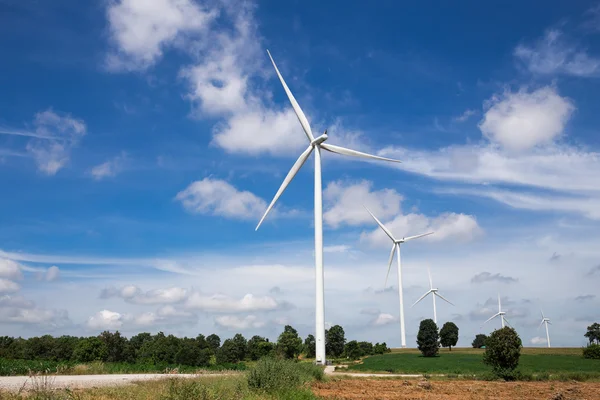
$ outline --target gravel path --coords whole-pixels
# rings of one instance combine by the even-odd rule
[[[174,378],[193,378],[213,376],[223,376],[230,375],[233,373],[215,373],[211,374],[117,374],[95,375],[63,375],[40,377],[16,376],[0,377],[0,389],[15,391],[21,389],[28,389],[46,385],[52,388],[88,388],[106,386],[112,386],[128,384],[137,381],[143,381],[155,379]]]

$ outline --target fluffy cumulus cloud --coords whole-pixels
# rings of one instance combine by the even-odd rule
[[[121,154],[110,159],[105,162],[91,168],[90,173],[94,180],[100,180],[111,177],[115,176],[122,171],[125,162],[127,158],[126,153],[122,152]]]
[[[387,325],[393,323],[397,321],[397,318],[393,316],[390,314],[385,313],[381,313],[377,315],[377,317],[373,320],[372,324],[376,326],[380,326]]]
[[[551,29],[546,31],[543,37],[532,44],[521,44],[515,48],[514,54],[526,67],[530,72],[538,74],[562,74],[583,77],[600,76],[600,58],[589,55],[585,50],[578,49],[576,44],[571,42],[567,39],[562,31],[555,29]]]
[[[479,126],[483,134],[494,143],[498,143],[507,150],[521,152],[532,148],[536,146],[551,143],[563,133],[566,124],[575,108],[571,100],[560,96],[555,87],[547,86],[530,92],[525,89],[521,89],[516,92],[507,91],[500,95],[492,97],[487,103],[488,108]]]
[[[20,295],[9,294],[5,294],[0,297],[0,322],[8,324],[14,324],[31,326],[36,325],[44,329],[49,329],[66,326],[70,324],[69,316],[66,310],[47,309],[38,307],[34,302]]]
[[[546,338],[541,337],[537,336],[532,338],[531,337],[530,343],[534,345],[539,345],[546,344],[547,342]]]
[[[100,297],[103,298],[119,297],[130,303],[139,304],[172,304],[179,303],[187,299],[189,292],[187,289],[176,287],[172,287],[164,289],[160,289],[150,290],[145,292],[136,286],[132,285],[128,285],[120,288],[115,288],[113,287],[102,290]]]
[[[334,228],[344,225],[361,225],[374,221],[365,209],[365,205],[380,220],[389,218],[396,215],[400,212],[400,207],[403,197],[393,189],[372,190],[373,183],[369,181],[364,180],[356,183],[351,182],[337,181],[329,183],[325,189],[323,194],[325,202],[324,222]]]
[[[0,258],[0,278],[4,278],[14,280],[22,279],[23,278],[21,265],[16,262],[12,260]]]
[[[248,191],[240,191],[226,181],[209,178],[204,178],[203,180],[193,182],[185,189],[178,193],[176,197],[188,211],[195,213],[222,216],[235,219],[257,219],[265,211],[267,206],[265,201]]]
[[[51,109],[36,114],[33,123],[35,133],[29,136],[34,136],[28,143],[26,147],[28,153],[32,156],[41,172],[48,175],[54,175],[69,162],[71,150],[78,144],[82,137],[86,134],[87,130],[86,124],[83,120],[77,119],[67,114],[61,115]]]
[[[13,281],[7,279],[1,278],[0,279],[0,294],[5,293],[14,293],[20,290],[20,285]]]
[[[270,311],[282,308],[285,304],[280,303],[274,298],[270,296],[255,296],[251,294],[246,294],[243,298],[239,299],[220,294],[210,295],[206,295],[195,291],[188,299],[185,304],[187,308],[201,311],[222,313],[233,312],[245,312]]]
[[[96,330],[115,330],[120,329],[123,325],[129,318],[127,315],[120,314],[120,313],[107,310],[102,310],[88,318],[86,325],[88,328]]]
[[[154,64],[162,55],[165,48],[169,45],[176,44],[190,34],[205,31],[210,23],[216,16],[215,12],[203,9],[198,3],[192,0],[157,0],[150,2],[142,0],[110,0],[106,11],[110,35],[113,46],[107,57],[106,66],[111,70],[143,70]]]
[[[474,283],[496,282],[505,283],[514,283],[518,281],[518,279],[508,276],[501,275],[500,273],[493,274],[489,272],[483,272],[476,275],[471,278],[471,282]]]
[[[260,328],[266,325],[265,322],[260,320],[257,316],[253,315],[249,315],[244,317],[236,316],[231,316],[225,315],[214,318],[217,325],[226,329],[235,330],[239,330],[255,328]]]

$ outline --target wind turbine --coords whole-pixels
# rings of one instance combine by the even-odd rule
[[[427,269],[428,273],[430,286],[430,290],[428,291],[417,300],[411,307],[412,307],[418,303],[428,295],[432,293],[433,307],[434,321],[437,325],[436,303],[435,298],[436,296],[441,298],[443,300],[452,305],[455,305],[449,301],[441,295],[438,293],[438,289],[433,287],[430,270],[429,268]]]
[[[398,281],[399,293],[400,313],[401,335],[401,345],[404,349],[406,345],[405,324],[404,317],[403,288],[402,279],[402,271],[400,249],[400,245],[404,242],[426,236],[434,233],[435,232],[430,232],[414,236],[404,237],[398,240],[392,234],[373,214],[369,209],[365,207],[369,213],[380,227],[393,242],[388,265],[388,269],[384,286],[386,286],[394,256],[394,252],[396,252],[397,256]]]
[[[324,143],[328,139],[327,130],[321,136],[314,138],[309,122],[287,85],[279,71],[268,49],[267,52],[282,85],[302,127],[309,142],[308,147],[299,157],[288,173],[284,180],[257,226],[256,231],[260,226],[286,188],[296,175],[313,151],[315,155],[314,182],[314,216],[315,238],[316,308],[315,314],[316,330],[316,363],[321,364],[326,364],[325,349],[324,289],[323,252],[323,223],[322,200],[321,159],[321,150],[348,156],[360,157],[370,159],[397,162],[401,161],[376,156],[342,147]]]
[[[503,329],[505,326],[505,322],[510,328],[510,325],[506,319],[505,316],[506,313],[502,311],[500,295],[498,293],[498,302],[499,312],[495,314],[483,323],[482,326],[494,318],[498,316],[502,317],[501,318],[501,325]]]
[[[538,328],[539,329],[544,323],[545,325],[547,340],[547,347],[549,348],[551,347],[550,342],[549,332],[548,328],[548,324],[551,324],[550,319],[545,317],[542,310],[540,310],[541,312],[541,318],[542,316],[541,322]]]

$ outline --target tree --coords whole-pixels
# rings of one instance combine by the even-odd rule
[[[520,351],[522,346],[522,342],[517,333],[513,328],[505,327],[495,331],[486,339],[486,347],[483,359],[484,363],[491,366],[496,375],[506,380],[512,380],[515,378],[514,371],[518,364],[520,356]]]
[[[259,336],[254,336],[247,342],[247,356],[252,360],[257,360],[265,356],[269,355],[272,351],[274,346],[266,338]]]
[[[62,336],[55,339],[55,346],[52,350],[52,359],[55,361],[68,361],[73,358],[73,354],[79,340],[77,337],[71,336]]]
[[[440,335],[440,342],[442,347],[448,347],[451,352],[451,346],[456,346],[458,340],[459,334],[459,329],[455,323],[451,322],[446,322],[441,329],[439,333]]]
[[[106,345],[99,337],[90,337],[82,339],[78,342],[73,354],[73,358],[77,361],[81,362],[85,362],[98,361],[106,359],[108,352]]]
[[[326,354],[335,357],[339,357],[343,354],[346,341],[344,329],[339,325],[335,325],[325,332],[326,340]]]
[[[126,361],[127,357],[128,345],[128,340],[124,337],[117,331],[115,333],[111,333],[108,331],[103,331],[99,336],[100,340],[104,342],[107,348],[107,357],[102,361],[113,362],[119,362]]]
[[[132,360],[139,360],[141,357],[140,351],[145,342],[150,342],[154,339],[150,333],[144,332],[131,337],[129,341],[129,349]]]
[[[486,345],[487,335],[483,334],[477,334],[475,338],[472,343],[472,347],[475,348],[481,348],[485,346]]]
[[[302,341],[297,332],[292,326],[286,325],[284,328],[284,332],[279,336],[277,346],[277,352],[285,358],[290,359],[295,359],[300,353],[302,349]]]
[[[372,343],[364,341],[360,342],[358,344],[361,350],[362,355],[373,355],[374,353],[374,347]]]
[[[347,357],[352,360],[356,360],[360,358],[363,354],[363,352],[360,347],[358,342],[355,340],[353,340],[346,343],[344,352],[346,356]]]
[[[235,350],[237,360],[241,361],[245,359],[247,348],[247,342],[243,335],[238,333],[239,334],[234,335],[232,341],[234,344],[234,352]]]
[[[311,334],[309,334],[305,340],[304,343],[304,351],[306,358],[314,358],[316,355],[316,342],[315,337]]]
[[[209,347],[212,351],[214,354],[218,350],[221,344],[221,341],[219,336],[215,334],[211,334],[206,338],[207,344],[208,342]]]
[[[237,346],[232,339],[226,339],[217,351],[216,354],[216,360],[217,364],[232,363],[236,363],[242,360],[238,357]]]
[[[437,325],[435,323],[432,319],[426,319],[421,321],[419,331],[417,337],[417,342],[419,351],[420,350],[424,357],[433,357],[437,355],[439,350],[439,337]]]
[[[175,356],[175,362],[178,364],[202,367],[208,366],[210,363],[211,350],[207,346],[205,342],[203,344],[202,340],[186,338],[183,338],[179,349]]]
[[[384,343],[376,343],[373,350],[374,354],[383,354],[391,351],[387,346],[386,342],[382,342]]]
[[[587,327],[587,331],[584,336],[588,338],[590,344],[592,344],[596,341],[596,344],[600,344],[600,324],[598,323],[593,323],[592,325]]]

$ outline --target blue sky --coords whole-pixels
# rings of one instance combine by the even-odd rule
[[[278,203],[275,214],[255,233],[255,226],[289,168],[305,146],[304,135],[269,62],[265,49],[269,49],[316,132],[328,131],[331,143],[403,160],[401,166],[350,160],[327,153],[323,160],[326,262],[326,322],[345,326],[349,337],[399,345],[397,287],[383,291],[388,244],[361,205],[366,203],[399,237],[433,229],[436,234],[403,247],[406,302],[412,304],[427,287],[426,267],[431,267],[435,284],[456,306],[438,305],[440,321],[453,320],[461,327],[461,345],[468,345],[476,333],[491,331],[493,325],[479,326],[492,312],[498,292],[506,299],[507,317],[529,345],[543,345],[537,326],[540,305],[552,320],[553,345],[580,346],[586,326],[594,322],[599,299],[595,293],[600,274],[597,225],[600,218],[598,104],[600,93],[600,5],[594,2],[486,5],[473,2],[449,5],[436,1],[404,6],[390,1],[371,7],[343,2],[246,2],[242,7],[230,1],[159,0],[150,5],[140,0],[35,2],[0,0],[0,174],[0,219],[0,319],[14,336],[49,333],[92,334],[108,328],[128,333],[164,330],[183,335],[217,332],[223,336],[260,334],[275,338],[286,322],[298,327],[302,336],[312,332],[314,323],[313,208],[312,165],[308,162]],[[432,314],[428,303],[407,309],[408,343],[413,345],[419,320]]]

